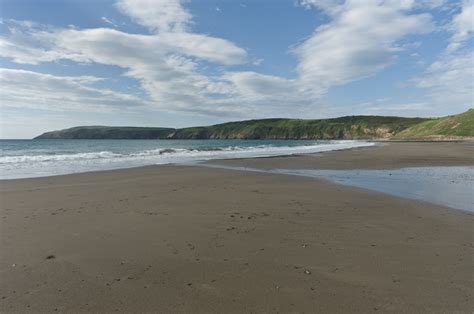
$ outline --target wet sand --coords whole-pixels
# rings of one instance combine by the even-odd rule
[[[405,167],[434,166],[467,166],[474,165],[474,141],[467,141],[465,142],[395,142],[393,143],[381,142],[375,147],[358,148],[341,151],[334,151],[321,154],[303,155],[288,157],[275,157],[252,159],[240,159],[218,160],[210,161],[209,164],[216,164],[266,169],[280,168],[293,169],[385,169]]]
[[[1,197],[0,226],[0,312],[112,312],[222,312],[226,313],[257,312],[463,312],[470,313],[474,308],[473,260],[474,256],[474,215],[426,203],[403,199],[310,178],[181,166],[153,166],[140,168],[31,179],[0,181]],[[449,143],[437,144],[396,143],[381,147],[329,153],[315,156],[219,161],[225,163],[293,167],[338,168],[363,167],[391,168],[408,165],[473,165],[473,145]]]

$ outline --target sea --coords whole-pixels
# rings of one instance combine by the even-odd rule
[[[38,177],[93,171],[106,170],[163,164],[192,164],[214,159],[245,158],[252,158],[315,153],[352,148],[372,146],[376,143],[365,141],[332,140],[324,141],[290,140],[81,140],[37,139],[35,140],[0,140],[0,179],[12,179]]]

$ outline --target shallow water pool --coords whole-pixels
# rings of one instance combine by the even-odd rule
[[[464,166],[455,166],[451,167],[413,167],[385,170],[309,170],[303,169],[299,170],[275,169],[270,172],[285,174],[324,178],[338,183],[377,191],[401,197],[415,199],[473,212],[474,212],[474,167]]]
[[[419,200],[467,211],[474,212],[474,166],[426,167],[409,167],[396,169],[382,170],[368,170],[364,169],[346,170],[288,169],[262,169],[243,167],[203,164],[207,167],[235,170],[267,173],[302,176],[327,179],[334,182],[342,184],[376,191],[400,197]]]

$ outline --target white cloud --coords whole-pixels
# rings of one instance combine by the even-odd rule
[[[459,13],[453,15],[451,22],[448,25],[448,29],[452,34],[446,50],[441,53],[437,60],[430,65],[422,74],[412,80],[418,88],[426,89],[427,93],[425,95],[428,99],[432,110],[443,113],[460,112],[473,107],[474,103],[474,55],[471,49],[462,49],[466,42],[471,38],[474,31],[474,0],[462,1]]]
[[[170,110],[200,112],[207,110],[213,114],[224,110],[216,105],[212,95],[222,90],[223,82],[217,82],[214,78],[199,74],[200,60],[226,65],[238,64],[246,61],[247,56],[245,51],[226,40],[204,35],[185,32],[162,32],[158,34],[150,35],[129,34],[112,29],[104,28],[80,30],[70,29],[56,29],[48,32],[31,28],[24,29],[18,28],[11,37],[1,38],[0,43],[9,48],[0,50],[1,55],[12,58],[15,62],[34,64],[65,59],[80,62],[90,62],[118,66],[125,70],[124,75],[137,79],[156,107]]]
[[[231,64],[245,60],[245,51],[224,40],[198,34],[186,33],[165,33],[153,36],[129,34],[109,29],[92,29],[79,31],[69,30],[60,32],[55,36],[58,47],[68,50],[66,54],[72,56],[78,61],[86,61],[118,66],[126,70],[124,75],[137,79],[157,107],[170,110],[187,111],[196,111],[198,107],[202,112],[206,107],[209,112],[215,113],[214,107],[215,101],[211,95],[222,91],[221,85],[214,78],[199,74],[199,61],[194,59],[195,58],[223,64]]]
[[[14,62],[22,64],[38,64],[44,62],[51,62],[57,60],[61,57],[62,53],[53,47],[53,43],[43,36],[44,33],[49,37],[50,28],[28,21],[7,20],[3,22],[5,23],[10,32],[10,35],[0,37],[0,57],[11,58]]]
[[[414,79],[415,84],[419,87],[427,89],[431,105],[451,112],[462,111],[472,107],[474,103],[474,57],[471,51],[466,51],[453,55],[447,55],[430,65],[424,74]]]
[[[434,9],[443,6],[446,2],[446,0],[378,0],[371,3],[377,3],[385,5],[397,6],[402,9],[421,8],[425,8]],[[298,2],[298,4],[308,9],[312,7],[316,7],[330,14],[335,14],[342,9],[341,5],[347,1],[345,0],[302,0]],[[359,1],[358,0],[359,4],[364,4],[363,1]],[[370,4],[370,0],[365,2]]]
[[[297,70],[301,81],[307,89],[312,89],[313,93],[324,94],[330,87],[340,85],[375,74],[389,65],[396,60],[396,52],[401,48],[396,46],[396,43],[407,35],[425,33],[430,31],[433,27],[430,14],[411,13],[412,1],[382,1],[373,0],[364,1],[348,0],[342,4],[336,5],[329,1],[308,1],[304,1],[320,7],[331,15],[332,21],[317,28],[312,36],[294,50],[299,60]]]
[[[449,27],[449,28],[453,33],[450,43],[447,49],[448,53],[454,51],[461,47],[461,45],[465,42],[471,37],[474,32],[474,0],[464,0],[461,7],[461,11],[459,14],[455,15]]]
[[[102,21],[115,27],[119,27],[118,26],[115,22],[108,18],[104,16],[102,16],[101,19]]]
[[[336,13],[341,7],[341,6],[344,2],[344,0],[302,0],[296,3],[298,4],[309,10],[313,7],[315,7],[332,15]]]
[[[296,89],[296,81],[275,76],[259,74],[259,73],[247,71],[249,72],[229,72],[223,75],[223,79],[232,83],[233,92],[248,101],[265,99],[270,100],[276,100],[281,99],[282,96],[285,97],[291,96]]]
[[[246,61],[246,52],[229,41],[222,39],[199,34],[187,33],[165,33],[157,35],[148,35],[130,34],[107,28],[96,28],[98,29],[75,30],[62,30],[51,33],[47,40],[54,41],[54,50],[63,55],[57,55],[57,58],[71,59],[77,61],[91,60],[98,63],[113,64],[125,67],[129,67],[131,63],[141,60],[153,66],[154,63],[160,63],[162,57],[168,54],[179,54],[184,56],[197,58],[212,62],[228,65],[238,64]]]
[[[90,76],[57,76],[35,72],[15,69],[0,68],[0,84],[2,87],[0,91],[0,96],[2,100],[2,107],[28,108],[49,110],[56,111],[106,111],[130,108],[147,105],[144,101],[132,95],[120,93],[111,90],[94,88],[92,84],[102,79]]]
[[[117,7],[125,14],[131,17],[137,23],[149,28],[152,32],[167,31],[185,31],[192,19],[192,15],[184,9],[179,0],[119,0],[117,3]]]
[[[236,46],[236,45],[229,41],[222,39],[199,34],[177,32],[179,33],[165,33],[158,36],[158,44],[161,44],[169,46],[171,50],[187,55],[226,65],[231,65],[240,64],[246,62],[247,54],[245,50]]]
[[[394,102],[389,99],[376,99],[371,101],[354,105],[354,109],[353,114],[356,115],[360,114],[367,115],[379,115],[402,116],[411,117],[432,116],[432,111],[429,110],[432,109],[432,105],[428,102],[420,102],[400,103]]]

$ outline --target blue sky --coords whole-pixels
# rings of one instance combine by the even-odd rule
[[[125,125],[178,127],[211,124],[234,120],[275,117],[318,118],[363,114],[416,116],[437,116],[461,112],[473,106],[474,76],[473,41],[474,1],[413,0],[264,0],[244,1],[192,0],[188,1],[170,0],[1,0],[0,47],[1,138],[29,138],[45,131],[79,125]]]

